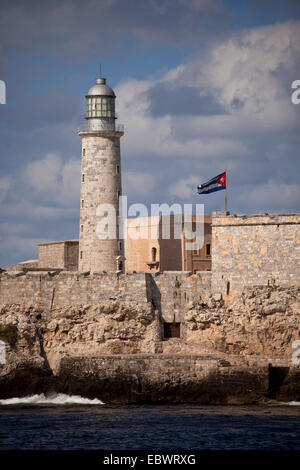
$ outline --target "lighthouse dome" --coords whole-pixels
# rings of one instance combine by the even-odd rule
[[[96,80],[96,84],[91,87],[88,91],[86,96],[109,96],[114,97],[116,96],[114,92],[111,87],[109,87],[106,83],[106,79],[104,78],[97,78]]]

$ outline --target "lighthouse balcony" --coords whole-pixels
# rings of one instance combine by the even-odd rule
[[[124,125],[122,124],[116,124],[115,121],[109,120],[98,119],[92,120],[94,119],[90,119],[85,123],[83,124],[78,127],[78,132],[81,133],[93,131],[112,131],[124,133]]]

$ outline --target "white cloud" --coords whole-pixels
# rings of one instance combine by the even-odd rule
[[[292,125],[296,110],[291,106],[287,91],[291,87],[286,81],[287,72],[295,69],[299,63],[300,38],[299,33],[300,21],[291,21],[289,22],[249,29],[239,32],[226,42],[212,48],[208,62],[199,76],[199,84],[208,83],[220,101],[232,115],[237,114],[241,120],[249,120],[251,126],[255,125],[257,131],[261,130],[267,131]],[[235,103],[242,106],[234,111],[232,107]],[[194,63],[196,69],[198,64]]]
[[[190,199],[197,191],[197,185],[199,185],[201,181],[201,177],[195,176],[189,176],[188,178],[182,179],[173,184],[169,187],[169,194],[170,196],[174,196],[180,199]]]
[[[11,187],[11,178],[10,176],[6,176],[4,177],[0,177],[0,202],[4,201]]]
[[[79,214],[79,202],[77,208],[69,207],[58,207],[42,205],[38,202],[31,202],[27,200],[17,200],[17,201],[8,203],[4,205],[1,211],[3,217],[14,217],[19,218],[28,217],[28,225],[31,220],[37,219],[38,221],[43,220],[61,220],[72,218]]]
[[[70,159],[65,163],[58,154],[49,153],[42,159],[29,163],[22,172],[22,180],[28,186],[45,201],[53,201],[62,206],[67,206],[72,205],[75,201],[79,201],[80,181],[80,160]]]
[[[273,180],[269,180],[267,183],[258,185],[251,189],[245,189],[241,195],[241,199],[249,208],[254,207],[256,210],[265,211],[267,207],[269,211],[282,211],[289,210],[289,208],[300,204],[300,184],[286,184],[278,183]]]
[[[151,194],[153,192],[155,184],[155,178],[153,175],[145,173],[134,171],[127,171],[122,174],[123,192],[126,193],[130,192],[130,195],[137,195],[143,196]]]
[[[126,157],[141,157],[145,156],[168,157],[173,158],[178,157],[193,158],[222,157],[229,154],[238,156],[248,154],[245,145],[233,136],[222,138],[218,138],[214,120],[210,121],[210,136],[207,132],[202,133],[201,120],[198,124],[198,117],[185,116],[179,117],[166,116],[154,119],[148,112],[150,103],[146,92],[158,82],[140,82],[127,80],[124,84],[120,84],[117,90],[118,98],[118,116],[126,122],[124,148]],[[188,139],[189,131],[194,128],[192,134]],[[191,129],[186,129],[188,125]]]
[[[213,157],[222,159],[227,156],[248,157],[249,151],[245,138],[266,137],[296,129],[298,118],[296,106],[292,106],[290,100],[290,83],[287,81],[299,62],[300,40],[298,32],[300,25],[299,20],[249,29],[233,34],[228,40],[218,43],[214,43],[205,55],[205,64],[202,56],[170,70],[160,79],[138,80],[129,78],[117,87],[119,117],[125,122],[125,156],[141,157],[145,156],[199,158]],[[198,116],[187,113],[180,115],[168,114],[156,117],[151,116],[151,90],[162,84],[174,93],[174,99],[182,86],[192,87],[200,94],[208,90],[213,99],[225,110],[225,114],[202,116],[200,108]]]

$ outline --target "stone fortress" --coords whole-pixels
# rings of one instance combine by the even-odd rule
[[[300,264],[300,214],[231,215],[227,212],[216,212],[204,217],[204,245],[194,250],[186,250],[183,226],[181,239],[175,239],[173,231],[169,240],[161,237],[162,216],[142,219],[146,227],[156,226],[157,237],[138,240],[127,238],[125,246],[121,233],[121,215],[119,211],[119,199],[122,195],[121,176],[120,139],[124,134],[123,126],[115,124],[115,94],[103,78],[98,78],[87,94],[86,124],[78,129],[82,142],[82,155],[79,240],[39,243],[39,259],[19,263],[0,271],[0,339],[7,341],[7,362],[0,371],[0,396],[21,393],[12,387],[21,375],[24,384],[23,391],[38,391],[50,385],[58,390],[75,391],[113,401],[151,401],[250,402],[268,397],[300,397],[299,367],[293,359],[293,346],[300,338],[299,316]],[[116,221],[115,238],[100,239],[97,223],[112,207]],[[15,341],[9,340],[8,329],[15,332]],[[126,224],[127,235],[130,231],[130,218]]]

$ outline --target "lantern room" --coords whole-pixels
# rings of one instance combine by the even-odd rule
[[[106,119],[104,120],[116,119],[115,114],[115,99],[116,97],[114,92],[106,83],[106,78],[96,78],[96,84],[91,87],[88,91],[86,98],[86,119]]]

